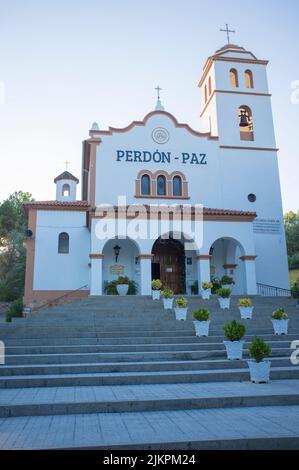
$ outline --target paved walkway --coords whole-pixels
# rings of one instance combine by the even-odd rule
[[[207,440],[210,448],[223,448],[230,439],[269,439],[278,438],[278,442],[284,438],[299,438],[299,406],[264,407],[173,411],[128,413],[105,413],[84,415],[44,416],[9,418],[0,419],[0,449],[42,449],[61,448],[101,446],[106,449],[114,445],[118,447],[143,444],[143,449],[149,443],[177,443],[181,441],[186,442],[201,440],[200,446],[207,448]]]

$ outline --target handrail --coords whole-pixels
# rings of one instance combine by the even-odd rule
[[[265,284],[261,283],[257,283],[258,293],[265,296],[267,295],[270,296],[283,296],[288,297],[286,296],[291,296],[291,290],[289,289],[284,288]]]
[[[86,287],[88,287],[88,284],[85,285],[80,287],[65,294],[56,298],[50,300],[42,304],[37,307],[31,309],[31,312],[34,312],[41,309],[46,306],[53,302],[56,302]]]

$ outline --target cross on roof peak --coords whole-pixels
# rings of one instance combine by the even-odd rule
[[[68,166],[70,163],[70,162],[66,160],[64,163],[66,167],[66,172],[68,170]]]
[[[155,89],[157,92],[157,99],[160,100],[160,91],[162,91],[162,89],[158,84],[157,87]]]
[[[227,36],[227,43],[230,44],[230,34],[228,33],[233,33],[237,32],[234,30],[230,30],[228,24],[226,24],[226,28],[224,29],[220,29],[221,32],[225,32]]]

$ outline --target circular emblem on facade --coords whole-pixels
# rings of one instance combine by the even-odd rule
[[[163,144],[167,143],[170,137],[169,133],[165,128],[159,127],[157,128],[155,128],[152,132],[152,138],[155,142],[159,144]]]

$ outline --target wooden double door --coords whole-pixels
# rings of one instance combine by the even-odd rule
[[[164,287],[168,287],[173,290],[175,294],[183,293],[185,289],[184,286],[185,283],[184,278],[184,271],[183,267],[185,262],[184,257],[184,249],[182,244],[177,240],[170,239],[164,240],[158,239],[154,244],[152,252],[153,256],[152,265],[152,279],[159,278],[162,282]]]

